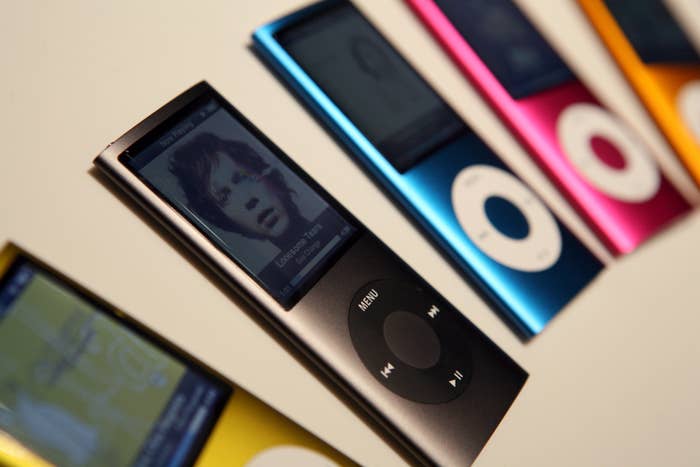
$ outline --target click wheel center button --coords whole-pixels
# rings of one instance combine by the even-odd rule
[[[434,366],[439,362],[441,351],[440,340],[431,326],[424,320],[415,314],[404,311],[394,311],[385,318],[383,325],[384,338],[391,352],[405,364],[418,369],[426,369]]]

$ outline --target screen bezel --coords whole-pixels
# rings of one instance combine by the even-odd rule
[[[137,336],[165,353],[171,358],[180,363],[190,370],[195,370],[211,381],[213,385],[222,392],[222,396],[218,403],[212,406],[212,414],[208,421],[196,438],[193,447],[183,461],[183,465],[191,465],[201,454],[207,444],[217,424],[221,419],[225,408],[229,403],[236,391],[233,383],[204,363],[184,351],[140,322],[124,313],[66,276],[24,250],[11,243],[0,249],[0,255],[10,249],[11,255],[6,265],[0,264],[0,291],[13,278],[18,269],[25,265],[30,265],[38,272],[45,275],[46,279],[61,288],[66,289],[79,299],[83,300],[93,308],[93,312],[101,314],[111,320],[118,326],[122,326]]]
[[[441,95],[435,90],[406,58],[382,33],[352,2],[345,0],[323,0],[318,3],[303,9],[288,17],[272,31],[271,36],[279,47],[323,94],[366,139],[372,146],[398,173],[403,174],[419,164],[432,155],[458,138],[473,133],[471,129]],[[331,13],[335,10],[348,7],[354,10],[361,19],[365,21],[384,42],[395,52],[396,56],[434,96],[445,108],[447,112],[452,114],[460,124],[448,135],[434,143],[427,146],[410,158],[406,158],[404,154],[399,153],[397,157],[389,157],[379,143],[370,138],[347,113],[319,82],[315,80],[304,66],[291,55],[285,43],[283,36],[295,29],[317,18]]]
[[[523,82],[508,82],[496,73],[496,69],[490,66],[484,54],[480,52],[473,41],[467,39],[462,32],[462,28],[447,12],[438,0],[431,0],[435,7],[442,13],[462,39],[468,45],[494,78],[513,100],[521,100],[530,98],[560,87],[578,79],[575,73],[553,46],[551,42],[539,29],[517,3],[508,0],[515,14],[522,18],[524,22],[532,31],[531,37],[536,37],[560,63],[563,67],[559,67],[546,73],[539,70],[536,79]]]
[[[609,0],[602,0],[603,5],[640,62],[647,66],[678,64],[682,66],[695,66],[700,65],[700,53],[695,47],[688,35],[680,23],[674,16],[670,7],[660,0],[657,6],[664,10],[664,20],[670,21],[684,41],[684,50],[680,53],[676,50],[661,49],[651,50],[648,48],[639,47],[640,44],[633,41],[633,36],[629,34],[630,30],[624,27],[623,23],[620,19],[619,12],[612,7]],[[663,58],[659,58],[659,52],[664,56]],[[690,52],[690,55],[685,55],[685,52]]]
[[[142,183],[160,200],[179,217],[193,227],[205,238],[211,246],[230,260],[274,300],[287,311],[291,310],[313,287],[338,260],[355,242],[364,230],[363,226],[344,208],[263,133],[229,102],[206,82],[201,82],[174,99],[113,144],[120,144],[123,137],[126,144],[117,157],[118,162]],[[322,260],[322,264],[315,268],[302,282],[295,291],[283,299],[274,295],[268,287],[240,261],[232,254],[220,247],[209,232],[188,218],[151,183],[129,164],[130,160],[195,110],[212,99],[214,100],[276,157],[284,166],[302,180],[316,194],[342,217],[354,230],[335,251]],[[149,125],[151,119],[160,120],[154,125]],[[134,133],[141,133],[135,137]],[[163,113],[168,114],[161,118]]]

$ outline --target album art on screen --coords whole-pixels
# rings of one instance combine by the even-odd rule
[[[311,271],[340,246],[354,230],[344,219],[216,102],[211,100],[198,108],[183,122],[174,127],[129,160],[129,165],[177,209],[254,276],[281,301],[285,301],[300,288]]]

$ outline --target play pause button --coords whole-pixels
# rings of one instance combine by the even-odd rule
[[[460,371],[456,370],[455,370],[452,375],[454,378],[449,380],[449,384],[453,387],[456,387],[459,381],[463,380],[463,375]]]

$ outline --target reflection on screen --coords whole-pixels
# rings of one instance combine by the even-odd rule
[[[605,4],[636,51],[642,61],[649,63],[664,63],[685,62],[696,63],[700,62],[700,57],[695,50],[667,8],[661,0],[605,0]]]
[[[241,266],[284,306],[288,306],[328,262],[329,258],[342,246],[355,230],[344,218],[283,163],[249,131],[215,100],[211,99],[193,111],[160,135],[157,140],[141,151],[131,155],[127,165]]]
[[[572,79],[573,75],[558,55],[511,0],[434,0],[438,6],[513,98],[517,99],[541,92]]]
[[[279,32],[277,39],[287,51],[396,169],[403,172],[412,166],[421,158],[459,133],[467,130],[464,124],[445,103],[404,60],[365,18],[350,3],[343,3],[338,6],[310,18],[301,24]]]
[[[42,457],[56,464],[69,466],[180,465],[187,463],[201,447],[202,439],[218,416],[229,391],[224,385],[177,360],[99,310],[91,303],[57,280],[25,260],[18,260],[0,284],[0,428]]]

